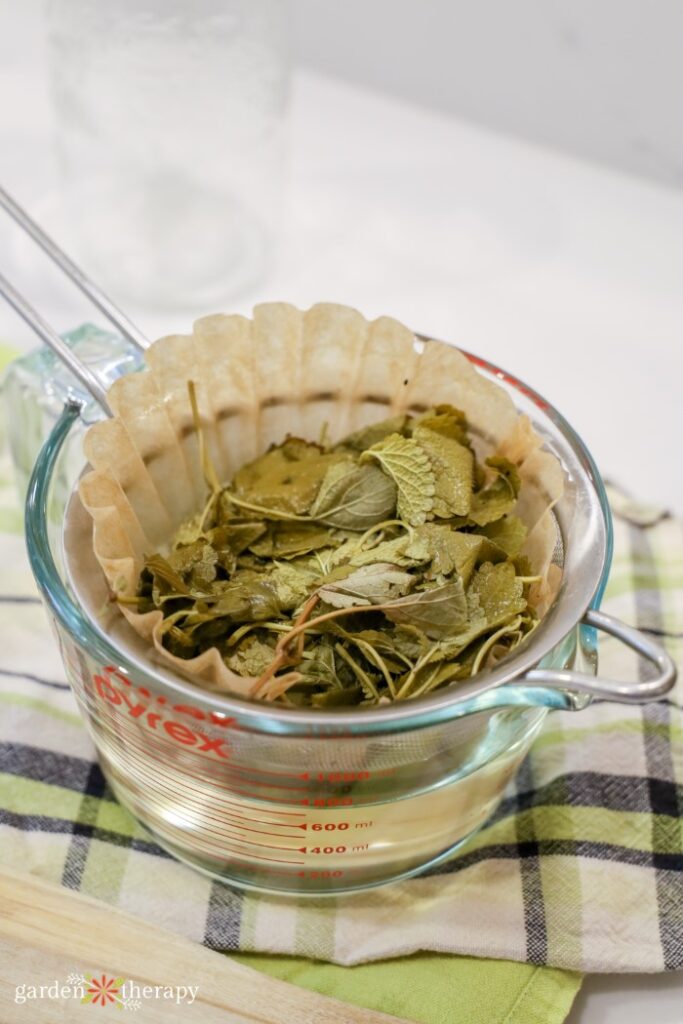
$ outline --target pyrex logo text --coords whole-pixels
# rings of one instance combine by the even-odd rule
[[[95,695],[107,704],[118,707],[121,712],[141,721],[152,731],[163,734],[176,743],[222,760],[230,759],[230,744],[225,736],[209,736],[197,723],[205,722],[223,729],[234,727],[235,719],[214,712],[208,713],[193,705],[179,704],[168,705],[165,697],[152,695],[146,688],[134,686],[122,672],[113,666],[105,666],[100,674],[94,674],[92,678]],[[164,717],[170,712],[192,719],[193,726]]]

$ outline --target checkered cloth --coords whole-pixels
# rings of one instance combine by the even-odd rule
[[[632,707],[597,702],[581,713],[554,712],[492,821],[457,858],[426,875],[393,886],[332,900],[286,900],[236,892],[172,860],[114,799],[98,767],[91,742],[78,715],[27,564],[18,509],[6,462],[0,469],[0,622],[0,863],[80,890],[216,949],[296,954],[347,964],[429,950],[523,961],[585,971],[657,971],[683,968],[683,748],[680,692],[650,706]],[[647,527],[635,513],[616,520],[616,552],[604,608],[662,640],[676,657],[683,642],[683,534],[680,522],[669,517]],[[642,666],[618,641],[604,637],[599,648],[602,673],[634,679]]]

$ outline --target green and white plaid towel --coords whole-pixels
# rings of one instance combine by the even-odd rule
[[[345,964],[395,957],[419,950],[459,953],[588,971],[657,971],[683,968],[683,749],[680,689],[667,700],[643,708],[597,703],[582,713],[553,713],[493,821],[455,859],[430,874],[385,888],[333,900],[287,900],[236,892],[170,859],[116,802],[105,783],[67,685],[59,657],[28,568],[8,462],[0,465],[0,616],[0,863],[80,890],[217,949],[293,954]],[[683,642],[683,534],[680,522],[667,517],[649,528],[617,519],[615,560],[604,608],[662,640],[676,658]],[[617,640],[601,640],[601,672],[633,678],[640,666]]]

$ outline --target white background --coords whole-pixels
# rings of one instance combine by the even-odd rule
[[[674,0],[453,0],[293,0],[293,36],[295,57],[320,70],[507,131],[672,184],[683,184],[683,121],[680,98],[683,93],[683,3]]]
[[[677,0],[425,0],[273,0],[287,7],[294,62],[456,115],[674,186],[683,184],[683,59],[683,2]],[[41,12],[48,0],[0,0],[0,66],[25,65],[28,53],[40,47]]]

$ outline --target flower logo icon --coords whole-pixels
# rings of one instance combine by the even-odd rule
[[[120,990],[124,982],[124,978],[111,978],[104,974],[97,978],[91,975],[86,975],[86,979],[88,986],[86,993],[82,1000],[82,1003],[90,1003],[104,1007],[109,1003],[121,1005]]]

